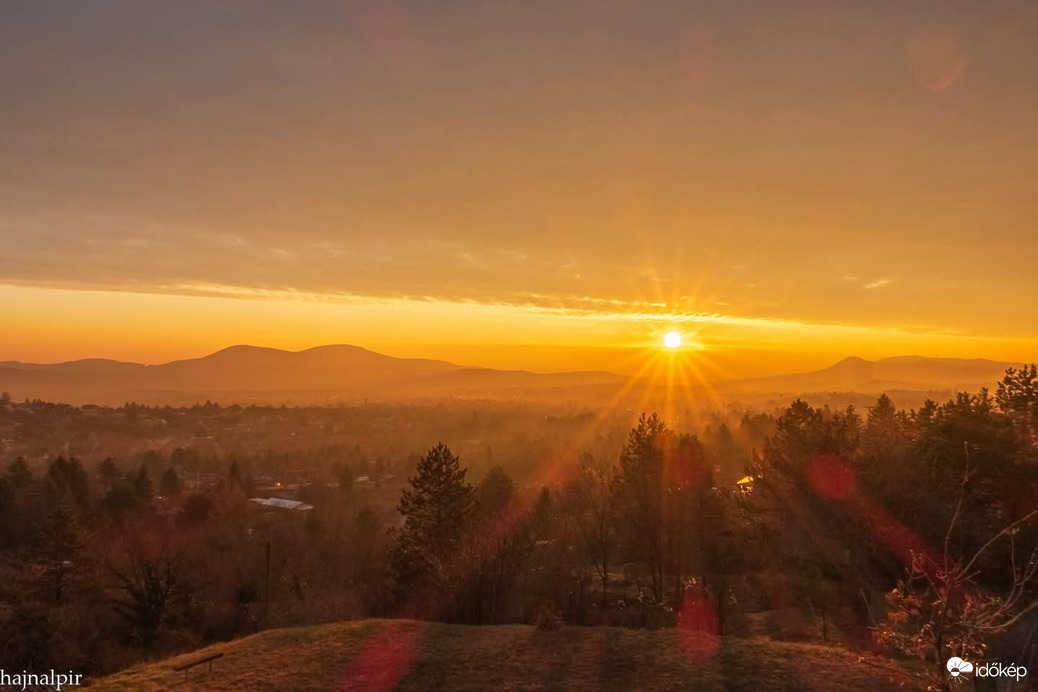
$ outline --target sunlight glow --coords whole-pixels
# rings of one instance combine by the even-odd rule
[[[680,333],[672,331],[665,334],[664,337],[664,345],[668,348],[674,349],[679,348],[682,344],[682,337]]]

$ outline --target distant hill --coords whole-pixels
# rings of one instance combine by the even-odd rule
[[[642,630],[616,627],[564,627],[550,632],[519,625],[477,627],[402,620],[368,620],[311,627],[272,630],[159,662],[140,665],[90,684],[98,692],[151,692],[170,689],[203,689],[213,692],[243,690],[291,692],[307,690],[407,691],[442,690],[473,692],[488,690],[672,690],[789,692],[807,690],[846,692],[926,689],[895,661],[876,658],[833,646],[716,636],[673,629]],[[207,674],[205,666],[192,669],[186,678],[173,667],[218,651],[225,654]]]
[[[628,377],[600,371],[543,374],[524,371],[467,367],[440,360],[392,357],[351,345],[329,345],[296,352],[240,344],[200,358],[150,365],[95,359],[52,364],[0,362],[0,391],[8,391],[15,399],[36,398],[82,404],[119,405],[129,401],[157,405],[188,405],[209,399],[227,404],[301,404],[417,398],[468,397],[592,402],[609,400],[623,389],[629,398],[644,402],[665,395],[665,383],[642,381],[627,389]],[[823,370],[762,378],[719,381],[710,386],[711,393],[745,397],[836,392],[854,392],[871,395],[881,392],[943,392],[993,387],[1007,368],[1022,364],[979,359],[932,358],[907,356],[870,361],[851,356]],[[707,393],[703,388],[687,390],[690,396]]]
[[[1009,367],[1021,367],[1021,363],[1004,362],[982,359],[933,358],[917,356],[900,356],[871,361],[856,357],[849,357],[825,369],[805,373],[721,382],[718,386],[727,391],[743,391],[785,393],[803,393],[830,391],[853,391],[863,393],[878,393],[898,390],[905,391],[975,391],[982,387],[993,388]]]
[[[153,404],[186,404],[212,399],[227,403],[326,403],[330,401],[380,398],[464,396],[520,396],[566,390],[578,392],[585,388],[618,388],[625,380],[620,376],[602,372],[543,374],[521,371],[503,371],[460,366],[445,361],[391,357],[352,345],[323,346],[297,352],[243,345],[230,347],[201,358],[175,361],[160,365],[145,365],[107,360],[83,360],[54,364],[0,363],[0,389],[19,399],[27,397],[57,400],[78,404],[121,404],[128,401]]]

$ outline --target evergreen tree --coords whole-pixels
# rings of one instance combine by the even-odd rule
[[[153,493],[153,486],[150,476],[146,467],[142,464],[136,473],[132,473],[128,474],[127,480],[138,498],[144,500],[150,500]]]
[[[17,509],[15,505],[15,497],[7,478],[0,478],[0,551],[7,550],[16,542],[15,524],[17,517]]]
[[[62,504],[57,504],[44,518],[36,537],[38,567],[40,571],[41,584],[47,597],[55,603],[60,603],[64,600],[68,581],[74,573],[82,570],[83,544],[80,528],[73,514]]]
[[[531,512],[533,525],[535,534],[539,536],[547,535],[555,515],[555,510],[554,503],[551,491],[549,487],[543,486],[539,492]]]
[[[26,460],[22,457],[17,457],[8,467],[7,479],[12,489],[18,489],[27,485],[33,480],[33,476]]]
[[[240,467],[236,458],[232,458],[228,470],[228,477],[230,484],[234,487],[242,488],[242,480]]]
[[[89,505],[89,486],[87,474],[81,462],[74,457],[67,460],[62,456],[58,456],[50,465],[45,476],[45,480],[47,491],[52,500],[60,500],[67,497],[82,507]]]
[[[1024,452],[1033,459],[1038,457],[1038,366],[1032,364],[1019,369],[1009,368],[1004,378],[997,386],[995,398],[1000,410],[1009,417],[1021,441]]]
[[[622,524],[626,527],[626,539],[629,549],[646,563],[650,572],[653,595],[658,603],[663,600],[665,522],[664,507],[664,449],[672,434],[654,412],[650,417],[642,414],[636,426],[630,432],[627,444],[622,449],[615,484]]]
[[[393,572],[401,587],[420,585],[442,588],[449,587],[451,562],[457,551],[475,507],[474,495],[471,485],[465,481],[466,470],[461,467],[458,458],[442,443],[431,449],[418,463],[416,476],[409,478],[409,487],[403,490],[398,508],[406,521],[393,555]]]
[[[114,483],[104,496],[101,503],[102,508],[114,516],[118,517],[127,511],[136,508],[140,499],[134,490],[131,482],[132,474],[128,474],[129,478]]]
[[[145,451],[141,458],[141,464],[148,472],[150,476],[158,476],[163,466],[163,459],[160,451],[152,449]]]
[[[99,473],[102,480],[107,483],[113,482],[119,475],[119,470],[114,460],[111,456],[107,456],[100,464]]]
[[[161,477],[160,484],[163,495],[177,495],[180,491],[180,483],[178,475],[173,467],[168,467]]]
[[[487,515],[493,515],[505,509],[513,497],[515,490],[513,479],[499,466],[494,466],[486,475],[477,487],[475,494],[479,509],[483,513]]]

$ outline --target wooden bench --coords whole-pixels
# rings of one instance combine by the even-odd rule
[[[188,670],[197,666],[208,663],[208,673],[211,674],[213,661],[223,657],[225,653],[217,652],[201,657],[197,658],[176,666],[172,669],[176,672],[184,672],[186,681],[188,674]]]

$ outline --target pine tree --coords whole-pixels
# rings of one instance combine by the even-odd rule
[[[161,489],[164,495],[177,495],[180,491],[180,481],[175,469],[171,466],[166,469],[161,478],[160,483]]]
[[[119,477],[119,470],[114,460],[110,455],[101,462],[99,469],[99,473],[102,480],[107,483],[111,483]]]
[[[153,488],[150,476],[146,467],[142,464],[136,473],[127,473],[127,480],[131,486],[135,495],[140,499],[145,500],[150,500],[153,493]]]
[[[24,457],[18,456],[8,467],[7,477],[12,489],[19,489],[28,485],[33,479],[33,475]]]
[[[59,456],[50,464],[44,478],[51,501],[61,500],[67,497],[85,508],[89,503],[89,482],[87,474],[81,462],[73,457],[66,460],[63,456]]]
[[[1024,453],[1032,458],[1038,458],[1038,366],[1032,364],[1019,369],[1009,368],[1004,378],[997,386],[995,398],[1000,410],[1009,417],[1022,442]]]
[[[400,586],[421,585],[445,587],[449,578],[449,567],[475,509],[473,489],[465,479],[466,471],[446,446],[440,443],[418,462],[416,476],[409,478],[409,487],[403,491],[397,510],[405,517],[405,525],[393,555],[394,573]]]
[[[652,580],[653,595],[659,603],[663,598],[664,540],[665,525],[664,506],[664,449],[672,435],[658,415],[654,413],[649,416],[642,414],[636,427],[630,431],[628,441],[621,451],[619,468],[614,482],[622,521],[627,530],[626,540],[633,551],[640,554],[649,567]]]
[[[41,575],[40,585],[49,599],[56,603],[61,603],[64,599],[69,580],[83,569],[83,541],[80,528],[73,513],[63,504],[56,504],[44,518],[36,537],[37,551],[36,556]]]
[[[481,512],[488,515],[493,515],[504,510],[511,501],[515,493],[515,487],[512,478],[499,466],[494,466],[486,475],[477,487],[475,492],[478,505]]]

